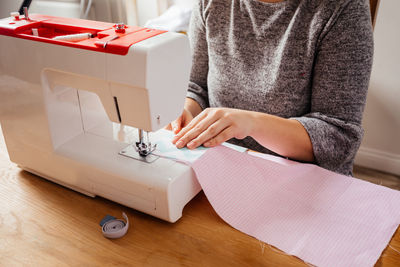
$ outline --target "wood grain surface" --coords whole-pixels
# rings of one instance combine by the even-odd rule
[[[90,198],[21,170],[9,160],[3,137],[0,129],[0,266],[220,266],[308,266],[298,258],[286,254],[232,228],[219,218],[213,210],[202,192],[186,206],[182,218],[174,225],[117,204],[102,198]],[[115,240],[106,239],[102,235],[99,221],[107,214],[120,218],[123,210],[131,220],[131,227],[125,237]],[[400,255],[388,246],[375,266],[400,266]],[[400,251],[400,234],[398,230],[389,245]]]

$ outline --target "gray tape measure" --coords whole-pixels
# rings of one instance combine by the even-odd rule
[[[127,233],[129,226],[129,221],[127,216],[123,211],[122,215],[125,220],[125,221],[121,219],[116,219],[115,217],[108,215],[105,216],[100,223],[101,228],[102,226],[102,231],[103,235],[107,238],[113,239],[122,237],[123,236]]]

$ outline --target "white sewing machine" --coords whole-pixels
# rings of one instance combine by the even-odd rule
[[[98,195],[170,222],[174,222],[181,217],[183,207],[200,191],[200,187],[191,168],[183,164],[163,158],[159,158],[151,153],[154,146],[146,137],[145,131],[157,131],[179,116],[183,107],[191,63],[187,37],[180,34],[123,25],[39,15],[28,15],[23,16],[13,13],[12,17],[0,20],[0,120],[10,159],[25,170],[92,197]]]

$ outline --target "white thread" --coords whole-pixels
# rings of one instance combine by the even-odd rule
[[[32,28],[32,35],[38,37],[39,36],[38,29],[36,28]]]
[[[261,248],[262,255],[263,253],[264,255],[265,247],[265,243],[260,240],[258,240],[260,244]]]
[[[400,254],[400,251],[396,249],[390,245],[389,246],[390,248],[399,254]]]
[[[87,3],[86,11],[84,13],[83,18],[86,19],[88,18],[88,15],[92,5],[92,0],[88,0],[88,5]]]
[[[271,250],[279,254],[287,256],[293,257],[295,256],[286,253],[276,248],[275,248],[269,244],[262,241],[258,239],[259,243],[260,243],[261,249],[262,254],[264,254],[265,249],[265,245],[268,245]],[[303,261],[307,266],[313,267],[317,267],[317,266],[307,262],[301,259],[299,260]]]
[[[86,2],[85,0],[81,0],[80,3],[80,17],[83,19],[87,19],[89,14],[90,8],[91,10],[93,0],[88,0],[88,2],[86,6],[86,10],[85,7],[85,2]]]
[[[292,256],[292,255],[286,253],[273,247],[269,244],[268,245],[272,251],[273,251],[279,254],[283,255]]]
[[[73,34],[67,35],[57,36],[51,39],[55,40],[66,41],[75,42],[80,41],[91,38],[93,36],[89,33],[81,33],[77,34]]]

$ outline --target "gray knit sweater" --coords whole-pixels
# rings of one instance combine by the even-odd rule
[[[372,63],[373,45],[371,21],[368,0],[287,0],[277,3],[266,3],[255,0],[199,0],[194,8],[189,33],[192,48],[193,62],[188,93],[188,97],[197,101],[203,109],[207,107],[226,107],[263,112],[286,118],[296,119],[303,125],[311,138],[316,164],[333,171],[347,175],[351,175],[355,155],[359,147],[363,134],[361,123]],[[254,139],[248,137],[242,140],[230,140],[235,143],[265,153],[274,153],[257,143]]]

